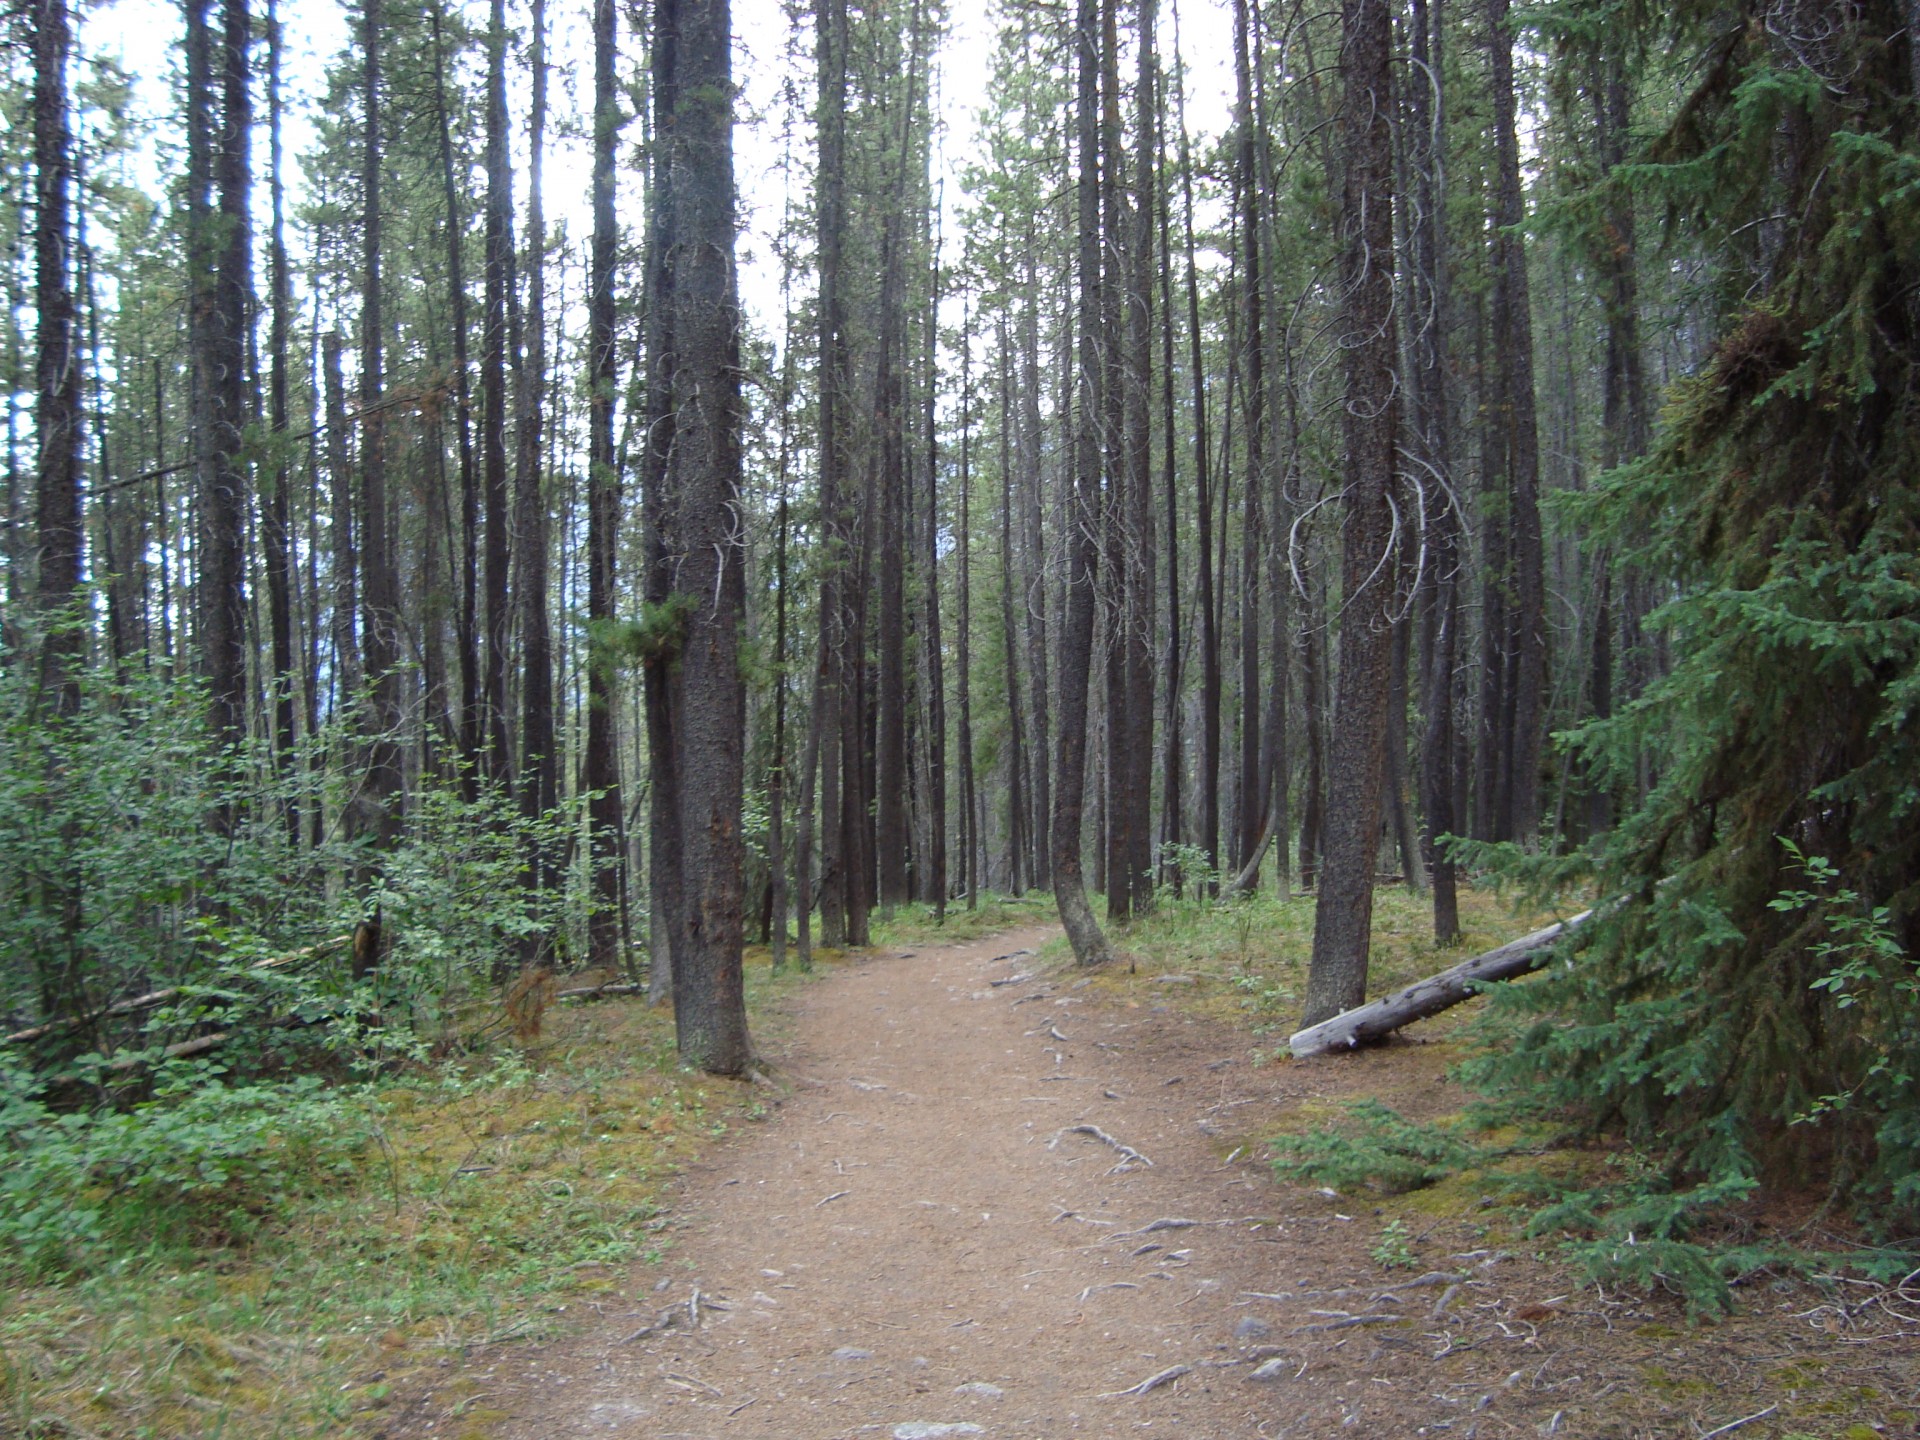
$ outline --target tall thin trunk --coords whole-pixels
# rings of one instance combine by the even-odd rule
[[[616,22],[614,0],[594,0],[594,77],[591,270],[588,299],[589,390],[588,563],[588,626],[605,627],[614,617],[620,486],[614,443],[614,408],[617,390],[615,276],[618,236],[615,214],[615,152],[619,125],[616,74]],[[617,715],[614,671],[609,659],[590,641],[583,785],[588,792],[594,904],[589,930],[592,963],[617,968],[624,887],[623,813],[616,750]],[[672,40],[669,54],[655,63],[674,67],[673,84],[680,84],[677,23],[686,17],[669,13],[658,20]],[[678,109],[685,98],[677,89],[662,100]],[[704,18],[707,10],[695,5],[685,14]],[[676,953],[674,986],[679,995],[679,957]],[[679,855],[683,878],[691,857]],[[671,293],[655,302],[673,305]]]
[[[270,613],[274,749],[281,776],[290,776],[295,765],[296,697],[294,692],[293,613],[295,583],[290,528],[291,456],[289,430],[289,354],[291,315],[290,273],[285,241],[281,71],[282,33],[276,0],[267,0],[268,78],[271,220],[269,251],[271,308],[269,339],[269,424],[274,440],[272,483],[262,508],[262,534]],[[291,789],[285,799],[284,812],[289,849],[297,849],[302,835],[300,805]]]
[[[820,907],[823,944],[837,946],[847,944],[851,857],[844,853],[843,746],[858,745],[854,733],[844,725],[846,680],[855,639],[847,634],[847,610],[843,598],[853,546],[848,495],[848,440],[842,423],[849,369],[842,273],[845,230],[845,199],[848,23],[845,0],[816,0],[816,61],[818,72],[818,158],[815,184],[819,327],[818,382],[819,484],[825,563],[821,587],[820,627],[824,654],[816,683],[819,723],[822,859]]]
[[[1175,55],[1176,95],[1179,129],[1179,165],[1183,182],[1187,320],[1193,411],[1197,509],[1196,545],[1202,655],[1200,812],[1199,841],[1208,863],[1216,872],[1221,868],[1219,803],[1221,748],[1222,675],[1213,534],[1214,502],[1210,469],[1211,445],[1194,230],[1193,162],[1185,108],[1185,85],[1180,53],[1178,10],[1175,14]]]
[[[933,904],[936,922],[944,922],[948,889],[946,734],[946,707],[939,568],[940,529],[938,521],[939,466],[937,412],[941,232],[936,199],[933,268],[933,294],[926,327],[926,402],[927,480],[923,585],[926,592],[925,650],[925,684],[927,708],[928,810],[928,846],[920,890],[924,901]]]
[[[1032,881],[1037,888],[1051,888],[1050,835],[1052,795],[1049,636],[1049,603],[1043,506],[1041,391],[1036,237],[1029,228],[1020,320],[1022,377],[1019,433],[1025,562],[1022,593],[1032,719],[1030,734],[1032,809]]]
[[[544,457],[544,398],[547,376],[544,189],[543,185],[548,76],[546,52],[546,0],[533,0],[531,47],[532,87],[529,123],[529,189],[526,254],[526,352],[520,374],[519,427],[515,483],[519,636],[523,668],[521,685],[520,796],[522,813],[531,818],[550,812],[558,803],[558,761],[553,708],[552,645],[548,608],[550,539]],[[552,857],[530,856],[529,883],[539,888],[553,884]]]
[[[1101,242],[1099,176],[1099,116],[1100,18],[1097,0],[1077,0],[1076,67],[1078,347],[1074,420],[1074,470],[1067,528],[1066,613],[1060,648],[1060,710],[1052,827],[1052,872],[1056,903],[1077,961],[1084,966],[1103,963],[1112,953],[1088,901],[1083,874],[1082,835],[1088,732],[1088,692],[1092,660],[1099,525],[1101,381]]]
[[[354,496],[354,478],[350,459],[341,336],[329,330],[322,339],[322,367],[327,438],[330,514],[329,550],[332,563],[331,636],[333,653],[334,713],[339,714],[358,704],[362,676],[358,590],[359,564]],[[357,832],[358,808],[348,810],[349,838]]]
[[[1240,739],[1238,827],[1232,851],[1236,868],[1246,866],[1257,847],[1266,809],[1261,752],[1260,626],[1264,499],[1268,488],[1266,442],[1267,437],[1263,275],[1260,239],[1260,193],[1253,108],[1251,37],[1247,0],[1234,0],[1237,147],[1235,185],[1239,206],[1237,222],[1242,329],[1237,347],[1240,364],[1237,377],[1244,414],[1245,477],[1242,489],[1240,607]]]
[[[1539,773],[1544,734],[1547,677],[1543,542],[1539,509],[1539,466],[1529,285],[1521,227],[1524,221],[1513,70],[1513,38],[1508,22],[1510,0],[1486,0],[1497,166],[1493,269],[1494,338],[1499,357],[1499,411],[1511,541],[1510,611],[1512,679],[1508,747],[1502,761],[1508,774],[1507,801],[1509,835],[1496,838],[1531,839],[1539,821]]]
[[[479,486],[473,450],[468,317],[464,262],[467,233],[461,187],[457,186],[444,74],[449,63],[444,44],[444,0],[435,0],[428,10],[434,49],[433,90],[445,215],[452,360],[452,380],[458,450],[462,524],[460,535],[460,595],[456,625],[456,643],[460,673],[460,732],[465,778],[470,785],[481,766],[480,668],[477,613],[478,592]]]
[[[961,339],[962,372],[961,439],[956,525],[958,608],[956,651],[959,718],[958,749],[961,814],[960,839],[962,849],[961,874],[967,909],[977,909],[981,844],[972,722],[971,665],[971,410],[971,361],[969,325],[963,324]]]
[[[385,412],[381,405],[385,383],[381,264],[383,218],[381,184],[384,157],[380,119],[380,47],[384,26],[381,0],[366,0],[363,11],[363,197],[360,407],[361,413],[360,553],[365,624],[363,642],[365,665],[373,686],[372,705],[362,719],[369,739],[367,781],[359,793],[366,808],[365,831],[374,834],[383,848],[398,839],[401,824],[402,780],[399,732],[403,717],[401,655],[397,584],[388,524]]]
[[[208,404],[207,459],[203,470],[199,607],[202,662],[210,693],[212,730],[223,744],[236,745],[246,738],[247,610],[244,549],[249,486],[242,438],[250,417],[246,382],[251,286],[249,46],[251,23],[245,0],[227,0],[223,12],[219,67],[221,98],[214,169],[217,228],[209,240],[215,271],[209,308],[202,317],[200,353]]]
[[[1411,336],[1412,449],[1421,470],[1428,536],[1427,587],[1428,640],[1422,708],[1421,769],[1425,848],[1432,890],[1434,938],[1441,945],[1453,944],[1460,935],[1455,865],[1439,840],[1456,830],[1453,785],[1457,741],[1454,722],[1459,623],[1459,517],[1454,496],[1449,402],[1443,341],[1448,289],[1445,207],[1445,102],[1441,0],[1413,0],[1408,149],[1415,209],[1409,223],[1413,261]]]
[[[481,377],[484,523],[484,656],[480,756],[483,775],[498,786],[511,784],[506,679],[510,629],[508,594],[510,531],[507,441],[508,296],[513,283],[513,197],[506,96],[506,21],[504,0],[491,0],[489,20],[485,155],[487,176]]]
[[[73,714],[79,703],[79,673],[85,655],[86,634],[66,611],[78,601],[83,541],[79,467],[81,405],[75,300],[69,263],[72,148],[67,77],[72,38],[67,0],[35,0],[33,15],[34,87],[36,378],[36,604],[53,626],[42,642],[40,682],[61,713]]]
[[[1008,797],[1008,891],[1016,896],[1024,892],[1030,851],[1027,829],[1031,812],[1028,780],[1013,596],[1013,522],[1011,433],[1012,423],[1012,360],[1010,340],[1003,319],[998,333],[1001,502],[1000,551],[1003,654],[1008,701],[1009,736],[1008,753],[1009,792]]]

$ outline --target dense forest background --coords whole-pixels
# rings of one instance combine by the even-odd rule
[[[1920,355],[1920,4],[1906,0],[1235,3],[1201,30],[1230,44],[1230,124],[1198,132],[1177,4],[999,5],[987,71],[954,72],[939,0],[797,5],[744,18],[719,2],[361,5],[293,122],[283,34],[299,7],[190,0],[168,22],[170,113],[142,119],[132,77],[89,40],[121,13],[38,0],[9,12],[4,102],[5,628],[0,683],[0,1061],[16,1108],[147,1096],[183,1061],[277,1075],[324,1054],[426,1054],[475,999],[579,971],[673,995],[686,1059],[725,1074],[749,1065],[739,953],[764,938],[778,963],[868,939],[874,913],[1051,889],[1080,959],[1096,962],[1167,895],[1315,894],[1310,1021],[1364,999],[1372,891],[1391,883],[1430,895],[1435,940],[1456,936],[1458,887],[1495,872],[1595,911],[1550,977],[1509,997],[1514,1039],[1481,1066],[1494,1088],[1657,1136],[1701,1195],[1737,1195],[1770,1167],[1813,1164],[1889,1215],[1920,1204],[1916,652],[1920,647],[1914,360]],[[780,188],[751,306],[738,304],[731,30],[748,22]],[[946,116],[969,110],[978,144],[947,189]],[[564,145],[589,189],[556,206],[543,166]]]

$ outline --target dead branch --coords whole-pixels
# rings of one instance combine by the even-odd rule
[[[0,1044],[26,1043],[54,1033],[92,1023],[101,1019],[152,1009],[181,997],[184,987],[168,987],[121,1000],[82,1015],[65,1017],[17,1031],[0,1038]],[[283,968],[348,942],[352,935],[342,935],[303,948],[285,955],[259,961],[248,967],[249,971],[269,971]]]
[[[1344,1049],[1352,1049],[1377,1040],[1413,1022],[1428,1017],[1474,996],[1477,985],[1516,977],[1545,965],[1556,942],[1589,917],[1590,910],[1467,960],[1387,996],[1296,1032],[1288,1041],[1293,1057],[1304,1058]]]

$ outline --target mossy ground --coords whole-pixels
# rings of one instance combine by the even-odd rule
[[[236,1234],[129,1250],[63,1283],[0,1282],[0,1435],[138,1440],[191,1435],[237,1440],[297,1440],[373,1428],[396,1386],[481,1341],[544,1336],[625,1283],[633,1261],[663,1261],[662,1185],[707,1143],[763,1113],[755,1087],[679,1070],[671,1014],[631,997],[549,1008],[540,1037],[371,1086],[356,1099],[375,1137],[353,1179],[297,1200]],[[748,995],[756,1027],[779,1025],[772,1001],[803,977],[770,974],[764,949],[748,953]],[[821,966],[837,962],[836,952],[815,952]]]

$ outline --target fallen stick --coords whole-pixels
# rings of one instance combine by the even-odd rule
[[[183,987],[168,987],[124,999],[83,1015],[64,1017],[17,1031],[0,1038],[0,1044],[25,1043],[59,1031],[72,1028],[101,1019],[151,1009],[180,997]],[[248,967],[248,971],[267,971],[281,968],[352,940],[352,935],[342,935],[284,955],[259,961]]]
[[[1117,1173],[1136,1161],[1144,1168],[1152,1168],[1153,1162],[1141,1152],[1115,1138],[1096,1125],[1083,1123],[1065,1128],[1056,1134],[1048,1148],[1056,1148],[1060,1137],[1067,1134],[1084,1134],[1096,1139],[1119,1152],[1123,1158],[1109,1173]]]
[[[1288,1043],[1294,1058],[1304,1058],[1371,1043],[1415,1021],[1426,1018],[1472,997],[1478,984],[1512,978],[1542,967],[1556,942],[1589,917],[1589,910],[1472,958],[1396,992],[1294,1033]]]
[[[1116,1392],[1108,1392],[1100,1398],[1117,1398],[1127,1396],[1140,1396],[1191,1373],[1192,1367],[1185,1364],[1176,1364],[1154,1374],[1132,1387]]]

